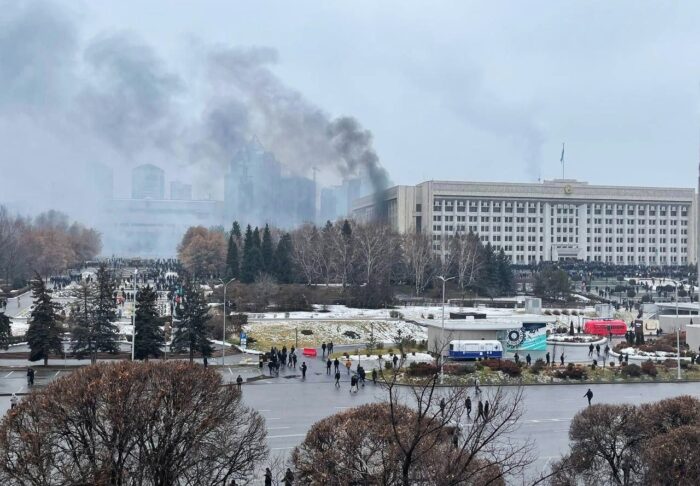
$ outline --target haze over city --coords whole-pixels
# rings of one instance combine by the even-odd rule
[[[326,141],[328,125],[343,117],[352,117],[374,136],[370,143],[393,183],[414,184],[423,180],[534,181],[561,177],[561,143],[566,142],[566,176],[595,183],[688,187],[698,154],[698,106],[700,62],[694,52],[700,36],[695,26],[700,7],[693,3],[619,2],[486,4],[482,2],[441,2],[428,9],[420,2],[357,2],[319,6],[314,2],[200,2],[194,4],[154,1],[145,6],[129,1],[116,4],[88,2],[2,2],[0,133],[4,202],[29,213],[51,208],[66,209],[79,218],[87,206],[74,201],[90,195],[82,183],[85,165],[104,164],[115,169],[115,197],[128,196],[130,168],[148,162],[165,168],[168,180],[192,180],[195,198],[220,198],[223,190],[217,172],[242,139],[255,135],[286,166],[309,178],[316,166],[320,182],[337,183],[347,167]]]

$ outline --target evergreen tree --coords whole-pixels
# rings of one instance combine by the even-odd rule
[[[238,245],[232,231],[229,237],[227,254],[226,265],[226,275],[227,279],[236,278],[237,280],[240,276],[240,267],[239,258]]]
[[[242,235],[240,226],[238,222],[234,220],[232,227],[231,234],[234,236],[236,243],[240,245]]]
[[[0,348],[7,350],[9,347],[11,335],[11,321],[9,317],[4,313],[0,313]]]
[[[61,338],[62,331],[57,313],[60,308],[58,304],[52,301],[51,291],[46,286],[41,276],[37,274],[31,284],[34,307],[31,313],[28,330],[26,335],[30,349],[30,361],[44,360],[44,365],[48,365],[49,353],[63,354]]]
[[[281,238],[277,246],[274,256],[274,262],[273,267],[275,276],[280,283],[291,283],[295,281],[295,274],[293,266],[293,259],[292,255],[293,251],[291,234],[285,233]]]
[[[273,274],[273,267],[274,249],[272,239],[269,228],[269,224],[266,224],[263,233],[261,247],[261,253],[262,267],[264,271],[269,274]]]
[[[94,284],[84,284],[79,290],[79,307],[76,311],[76,316],[74,320],[72,351],[80,359],[89,355],[92,363],[96,363],[98,351],[115,353],[119,350],[118,343],[118,327],[114,323],[117,317],[116,312],[116,303],[114,298],[115,286],[114,281],[104,265],[99,267]]]
[[[261,248],[261,238],[259,228],[258,229],[257,225],[253,231],[252,238],[253,246],[259,249]]]
[[[509,259],[505,254],[503,249],[501,249],[497,257],[497,267],[499,288],[502,295],[512,295],[514,288],[514,280],[511,263]]]
[[[206,334],[206,324],[211,317],[208,313],[208,306],[203,294],[196,284],[186,279],[183,289],[184,291],[184,297],[178,313],[180,320],[175,324],[172,346],[173,351],[181,351],[188,350],[190,363],[194,357],[194,352],[199,352],[205,360],[212,355],[212,346]]]
[[[351,238],[352,233],[352,229],[348,220],[346,219],[345,218],[341,231],[342,235],[347,239]]]
[[[498,277],[498,266],[497,257],[491,244],[489,242],[484,248],[484,263],[479,275],[477,287],[482,294],[492,298],[498,294],[500,287]]]
[[[149,285],[138,290],[136,297],[136,306],[135,325],[136,329],[135,346],[135,355],[136,359],[143,359],[147,360],[151,357],[158,358],[162,353],[161,349],[165,342],[163,330],[160,327],[162,322],[156,307],[157,301],[157,292]]]
[[[242,283],[252,283],[262,269],[260,245],[261,243],[258,229],[256,227],[255,234],[251,228],[248,224],[244,240],[243,257],[240,274]],[[257,234],[257,246],[255,236],[256,232]]]

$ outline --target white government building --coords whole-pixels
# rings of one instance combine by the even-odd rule
[[[669,188],[590,185],[585,182],[568,179],[557,179],[540,183],[499,183],[427,181],[414,186],[395,186],[384,191],[381,210],[386,213],[388,221],[398,232],[420,231],[432,236],[434,252],[441,253],[449,249],[448,241],[455,233],[472,232],[477,233],[484,244],[489,242],[498,249],[502,248],[515,264],[523,264],[572,259],[616,264],[663,265],[678,265],[696,262],[696,239],[697,203],[694,188]],[[368,196],[354,201],[353,216],[359,220],[371,220],[379,209],[379,198]]]

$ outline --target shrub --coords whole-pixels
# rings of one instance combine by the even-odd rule
[[[657,369],[653,362],[649,360],[641,364],[641,371],[642,373],[652,377],[656,377],[658,373]]]
[[[551,310],[548,309],[544,311],[544,314],[547,315],[552,315],[552,314]]]
[[[309,329],[303,329],[299,332],[303,335],[313,335],[313,331]]]
[[[392,370],[393,368],[393,364],[390,360],[386,360],[384,366],[386,370]]]
[[[561,312],[557,309],[555,309],[552,313],[557,316],[561,315]]]
[[[626,364],[622,369],[622,375],[626,377],[640,377],[642,373],[642,370],[640,366],[636,364]]]
[[[428,314],[428,317],[426,318],[430,319],[434,319],[434,314]]]
[[[401,319],[403,318],[403,314],[400,312],[396,310],[390,310],[389,315],[392,318],[396,318]]]
[[[450,363],[445,365],[444,368],[445,373],[456,375],[465,375],[469,374],[474,373],[475,369],[474,366],[461,364]]]
[[[408,377],[409,376],[419,377],[432,376],[438,373],[438,367],[431,363],[418,363],[412,362],[409,366],[407,370]]]
[[[530,369],[532,373],[536,375],[546,368],[545,362],[541,359],[537,359]]]
[[[579,366],[575,366],[573,363],[569,363],[565,369],[561,370],[556,370],[555,376],[558,378],[566,379],[583,380],[587,378],[587,374],[584,368]]]
[[[512,361],[506,360],[487,359],[483,361],[483,365],[495,371],[500,371],[508,376],[513,377],[517,377],[521,375],[521,368]]]

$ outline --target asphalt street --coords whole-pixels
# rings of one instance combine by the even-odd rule
[[[264,415],[268,426],[268,441],[273,457],[284,457],[301,442],[312,424],[325,417],[357,405],[385,400],[386,394],[382,387],[369,383],[356,394],[350,394],[349,375],[341,369],[341,388],[335,389],[331,376],[326,374],[325,367],[320,360],[310,360],[306,380],[302,381],[299,370],[284,369],[278,377],[261,377],[256,367],[229,366],[217,368],[227,382],[234,382],[238,374],[251,379],[243,387],[244,402]],[[685,394],[700,398],[700,383],[668,383],[646,384],[526,386],[524,390],[524,415],[519,428],[512,438],[518,441],[531,440],[534,446],[537,460],[530,472],[532,476],[567,450],[569,425],[574,415],[586,406],[585,392],[590,385],[594,393],[593,403],[626,403],[637,404]],[[23,370],[0,373],[0,393],[27,392],[26,375]],[[35,385],[39,387],[70,372],[63,370],[43,370],[38,366]],[[9,396],[0,397],[0,414],[9,409]],[[485,400],[490,392],[489,387],[483,386]]]

